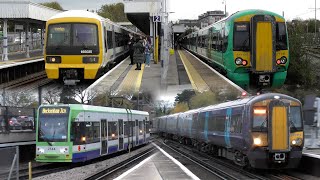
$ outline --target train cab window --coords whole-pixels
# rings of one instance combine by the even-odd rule
[[[250,51],[250,28],[249,23],[245,23],[241,22],[242,23],[234,23],[234,33],[233,46],[233,50],[236,51]]]
[[[104,43],[105,47],[105,51],[106,53],[108,48],[107,41],[107,31],[105,26],[104,29]]]
[[[253,126],[253,130],[258,131],[267,131],[268,124],[267,113],[266,107],[254,107],[253,112],[253,124],[252,122]]]
[[[301,110],[299,106],[290,106],[290,115],[289,113],[290,123],[291,131],[297,131],[302,130],[302,125]]]
[[[288,49],[287,44],[287,38],[286,27],[284,22],[279,22],[277,23],[276,24],[276,50],[286,50]]]
[[[118,123],[116,122],[108,122],[108,140],[114,140],[118,139],[118,130],[117,126],[118,128]]]

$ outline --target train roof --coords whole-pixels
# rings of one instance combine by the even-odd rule
[[[42,105],[38,108],[43,107],[52,107],[67,106],[71,108],[73,110],[82,110],[87,111],[102,112],[106,112],[122,114],[127,114],[127,113],[129,110],[127,111],[126,109],[120,108],[105,107],[99,106],[86,105],[80,104],[58,104],[56,105]],[[149,113],[145,111],[142,111],[132,110],[131,111],[132,114],[135,115],[149,115]]]
[[[74,17],[91,18],[96,19],[100,21],[102,21],[106,19],[102,17],[97,14],[87,11],[83,10],[70,10],[68,11],[64,11],[66,12],[59,13],[51,17],[49,20],[53,19],[62,18],[70,17],[70,18]]]

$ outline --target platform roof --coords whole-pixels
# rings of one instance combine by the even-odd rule
[[[7,19],[18,20],[29,19],[37,21],[46,21],[53,16],[63,11],[56,10],[27,0],[1,0],[0,3],[0,19]]]

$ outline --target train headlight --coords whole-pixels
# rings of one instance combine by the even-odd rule
[[[254,138],[254,145],[257,145],[258,146],[262,144],[262,142],[260,138]]]
[[[302,139],[300,138],[299,138],[292,140],[291,143],[292,146],[301,146],[302,144]]]
[[[242,60],[243,62],[242,58],[239,57],[235,59],[235,64],[238,65],[242,65]]]
[[[287,62],[287,58],[284,56],[283,55],[280,59],[281,64],[285,64]]]
[[[61,57],[59,56],[47,56],[46,59],[46,63],[61,63]]]
[[[99,58],[97,57],[83,57],[83,63],[98,63],[99,62]]]

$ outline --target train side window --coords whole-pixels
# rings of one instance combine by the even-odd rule
[[[198,125],[199,123],[199,127],[201,131],[204,130],[205,122],[205,116],[206,112],[201,112],[198,118],[199,122]]]
[[[233,46],[233,50],[236,51],[250,51],[250,28],[249,23],[243,22],[239,23],[234,23],[234,33]]]
[[[148,121],[146,121],[146,133],[150,133],[150,122]]]
[[[124,122],[124,137],[128,137],[129,133],[129,123],[131,122],[125,121]]]
[[[112,43],[112,31],[107,31],[107,41],[108,49],[112,49],[113,48]]]
[[[286,26],[284,22],[277,22],[276,25],[276,50],[286,50],[288,49],[287,44],[287,39]]]
[[[144,130],[143,129],[143,122],[141,121],[138,122],[139,126],[139,135],[143,135]]]
[[[114,140],[118,139],[118,127],[117,129],[118,123],[116,122],[108,122],[108,140]]]

